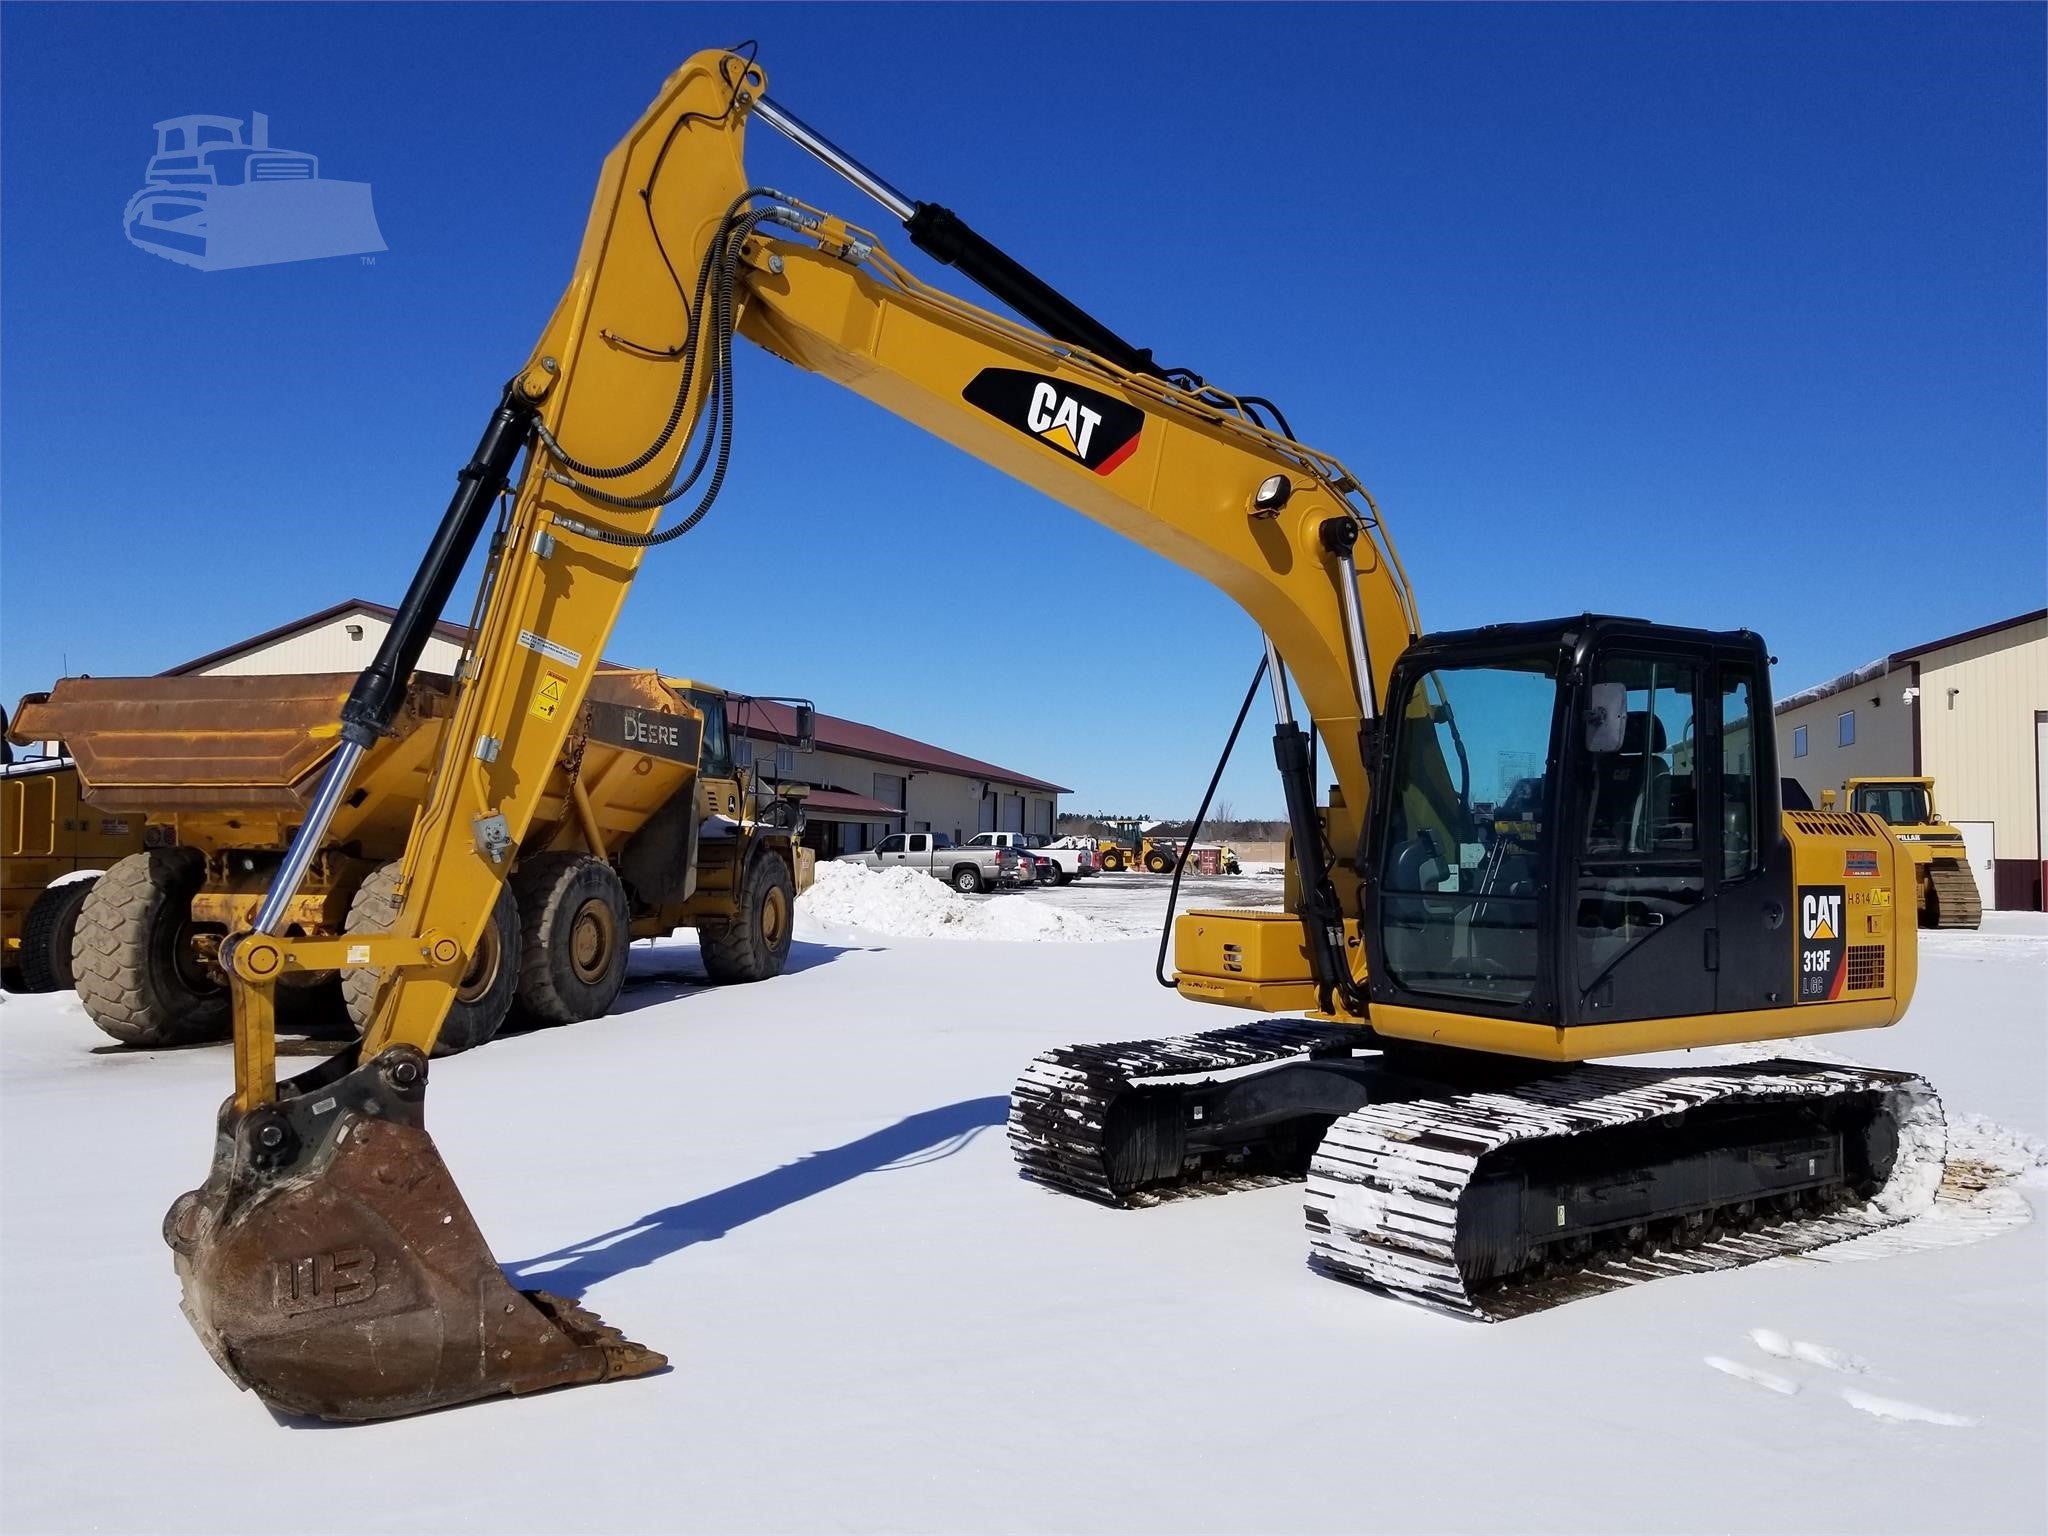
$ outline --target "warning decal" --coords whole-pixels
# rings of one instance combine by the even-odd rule
[[[559,674],[549,672],[544,674],[541,682],[534,695],[530,711],[534,716],[544,720],[551,720],[563,704],[568,688],[567,680]]]
[[[1800,923],[1798,1001],[1803,1004],[1838,999],[1845,979],[1844,886],[1800,886],[1798,899]]]
[[[1873,850],[1852,849],[1845,852],[1845,875],[1851,877],[1877,877],[1880,871],[1877,852]]]

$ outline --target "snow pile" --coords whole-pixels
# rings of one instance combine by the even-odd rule
[[[992,900],[973,900],[926,873],[908,868],[873,870],[861,865],[834,861],[818,864],[815,884],[798,899],[798,914],[823,927],[860,929],[893,937],[1017,941],[1107,942],[1133,937],[1125,928],[1085,914],[1062,910],[1024,895],[1004,895]]]

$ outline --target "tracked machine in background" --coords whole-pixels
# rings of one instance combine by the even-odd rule
[[[1919,925],[1923,928],[1977,929],[1982,920],[1982,899],[1962,833],[1942,819],[1936,807],[1933,778],[1925,776],[1853,777],[1844,784],[1843,795],[1848,811],[1877,817],[1891,826],[1894,839],[1905,848],[1913,864]],[[1833,808],[1835,791],[1822,791],[1823,808]]]
[[[717,498],[733,439],[735,339],[835,381],[1215,583],[1261,626],[1290,835],[1285,911],[1191,911],[1177,924],[1174,984],[1186,997],[1272,1016],[1175,1040],[1069,1047],[1031,1064],[1015,1092],[1009,1133],[1026,1176],[1093,1200],[1130,1204],[1304,1173],[1314,1261],[1332,1275],[1472,1315],[1498,1316],[1611,1278],[1749,1261],[1898,1219],[1941,1152],[1941,1116],[1912,1076],[1778,1060],[1703,1070],[1582,1066],[1587,1059],[1884,1026],[1903,1015],[1916,978],[1905,856],[1876,817],[1781,812],[1764,647],[1755,636],[1590,616],[1426,636],[1375,503],[1341,462],[1300,442],[1268,401],[1226,392],[1127,343],[943,208],[906,197],[776,105],[751,54],[711,52],[687,61],[606,161],[574,278],[528,361],[508,383],[382,648],[342,705],[338,747],[254,918],[221,951],[235,986],[236,1080],[207,1180],[167,1217],[189,1318],[222,1368],[278,1408],[354,1420],[647,1371],[662,1359],[560,1299],[507,1286],[423,1124],[428,1059],[642,557],[688,531]],[[411,833],[392,920],[374,931],[301,941],[286,926],[308,860],[388,727],[430,626],[508,487],[512,512],[491,549],[471,674],[455,690],[439,768]],[[751,123],[779,130],[885,206],[921,250],[984,286],[1022,322],[969,305],[911,276],[867,230],[756,183],[740,152]],[[374,1016],[358,1046],[284,1084],[271,1058],[276,982],[295,968],[379,970]],[[535,707],[554,678],[564,707]]]

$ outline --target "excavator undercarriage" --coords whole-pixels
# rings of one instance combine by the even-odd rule
[[[1938,1104],[1924,1081],[1906,1074],[1779,1059],[1712,1070],[1546,1065],[1362,1047],[1358,1027],[1290,1021],[1237,1026],[1179,1038],[1061,1048],[1036,1058],[1014,1087],[1008,1137],[1024,1178],[1102,1204],[1131,1207],[1303,1180],[1311,1265],[1322,1273],[1443,1311],[1496,1321],[1661,1276],[1728,1268],[1836,1243],[1910,1218],[1933,1189],[1923,1171],[1941,1166],[1944,1132]]]

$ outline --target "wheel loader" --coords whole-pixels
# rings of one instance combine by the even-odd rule
[[[509,1019],[560,1025],[603,1015],[622,986],[629,941],[694,927],[712,981],[747,982],[778,974],[789,950],[794,897],[810,883],[814,856],[799,844],[800,806],[785,799],[770,809],[732,760],[723,690],[648,671],[603,670],[579,703],[544,682],[533,705],[574,721],[481,939],[470,956],[436,1047],[444,1055],[485,1043]],[[348,674],[69,679],[20,703],[17,730],[29,737],[61,736],[75,751],[87,812],[136,835],[79,904],[64,965],[89,1016],[117,1041],[156,1048],[221,1038],[230,1031],[230,995],[218,952],[223,936],[249,923],[269,878],[302,826],[310,790],[336,745],[331,723],[354,678]],[[415,673],[396,713],[325,832],[286,918],[292,934],[326,936],[388,927],[399,905],[406,839],[443,747],[453,684],[447,678]],[[378,971],[293,972],[280,991],[298,1023],[314,1023],[323,1003],[365,1028],[375,1007]],[[797,703],[798,735],[807,733],[810,705]]]
[[[1027,1180],[1116,1207],[1300,1179],[1311,1266],[1326,1276],[1473,1319],[1507,1318],[1613,1287],[1802,1252],[1907,1218],[1939,1179],[1944,1123],[1930,1088],[1911,1073],[1784,1058],[1663,1066],[1596,1064],[1608,1058],[1887,1027],[1904,1015],[1917,981],[1909,856],[1877,816],[1785,810],[1772,741],[1768,651],[1759,637],[1592,613],[1428,634],[1380,511],[1358,474],[1299,438],[1267,397],[1226,389],[1129,343],[942,206],[908,197],[771,98],[764,68],[743,48],[689,58],[607,157],[566,293],[497,401],[378,653],[347,694],[321,780],[255,911],[220,947],[234,993],[235,1072],[206,1177],[165,1218],[188,1319],[221,1369],[279,1411],[356,1421],[655,1371],[665,1358],[565,1299],[507,1283],[425,1125],[429,1061],[544,796],[630,584],[713,509],[737,442],[732,350],[743,341],[854,392],[1214,583],[1252,616],[1265,641],[1237,726],[1269,689],[1275,764],[1289,819],[1284,910],[1189,911],[1175,924],[1172,985],[1182,996],[1252,1017],[1175,1039],[1063,1047],[1026,1066],[1013,1093],[1008,1137]],[[404,682],[503,492],[512,508],[487,557],[488,592],[388,922],[328,938],[291,931],[299,889],[405,699]],[[779,132],[882,206],[923,253],[985,289],[1009,314],[977,307],[911,273],[870,229],[763,185],[742,150],[750,128]],[[368,965],[383,975],[363,1038],[310,1072],[278,1081],[274,1021],[282,979]],[[1491,809],[1521,786],[1520,814],[1504,825]],[[563,707],[534,707],[559,678]],[[1086,239],[1086,209],[1059,236]],[[645,1140],[622,1124],[621,1156]]]
[[[1891,826],[1893,837],[1908,851],[1914,867],[1918,921],[1922,928],[1977,929],[1982,921],[1982,900],[1961,833],[1943,820],[1936,809],[1933,778],[1925,776],[1850,777],[1841,790],[1841,798],[1851,812],[1877,816]],[[1822,808],[1834,809],[1836,791],[1823,790]]]
[[[1142,870],[1152,873],[1170,873],[1179,855],[1179,844],[1153,838],[1143,829],[1152,824],[1141,818],[1116,818],[1102,823],[1111,833],[1108,837],[1098,839],[1098,852],[1103,870],[1112,873],[1127,870]]]

